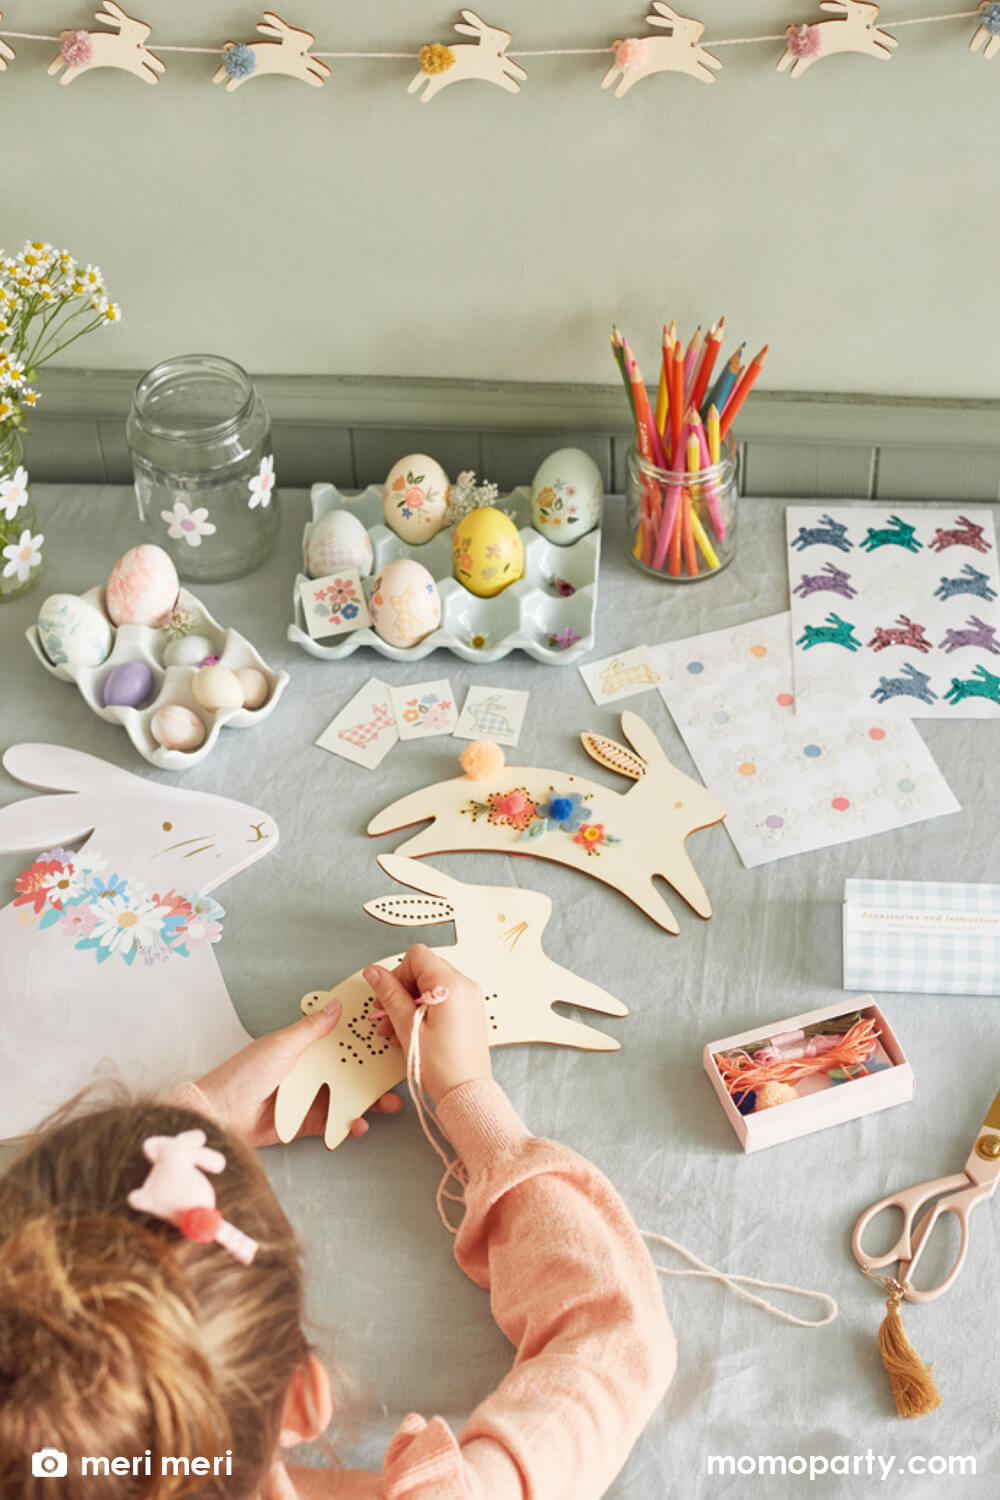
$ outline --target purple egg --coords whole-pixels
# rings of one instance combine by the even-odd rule
[[[154,684],[152,669],[143,661],[125,662],[111,670],[105,681],[103,691],[103,702],[106,707],[116,706],[139,707],[150,697]]]

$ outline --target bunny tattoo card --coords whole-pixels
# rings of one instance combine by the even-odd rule
[[[585,664],[578,669],[595,703],[601,705],[651,690],[659,683],[659,673],[648,646],[642,645],[598,661]]]
[[[265,812],[227,798],[147,780],[79,751],[55,745],[21,744],[6,750],[2,765],[12,777],[49,795],[28,796],[0,809],[0,852],[26,854],[0,925],[0,1140],[20,1136],[89,1081],[98,1065],[110,1061],[123,1081],[136,1090],[156,1090],[205,1073],[250,1041],[230,1000],[215,954],[224,932],[225,912],[213,894],[222,883],[277,847],[278,829]]]
[[[474,685],[469,688],[460,717],[453,731],[455,737],[472,740],[488,739],[507,746],[515,746],[518,742],[530,695],[527,691],[491,688],[487,686]]]
[[[788,612],[658,647],[655,655],[663,678],[659,689],[700,772],[728,804],[727,830],[745,866],[752,867],[790,855],[818,849],[960,809],[913,723],[884,717],[874,704],[870,713],[851,720],[839,714],[795,713],[789,616]]]
[[[317,746],[370,770],[374,770],[398,741],[399,737],[389,685],[377,678],[373,677],[340,711],[316,741]]]

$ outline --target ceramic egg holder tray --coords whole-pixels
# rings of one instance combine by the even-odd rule
[[[601,533],[599,526],[568,546],[554,546],[531,526],[530,490],[523,486],[496,500],[496,507],[511,512],[525,549],[524,577],[492,598],[479,598],[452,577],[452,526],[420,545],[407,544],[383,523],[382,487],[372,485],[360,495],[347,498],[328,482],[311,487],[312,521],[304,527],[303,556],[315,524],[329,511],[340,508],[356,515],[368,532],[374,551],[373,574],[363,582],[367,598],[384,565],[403,557],[424,564],[438,585],[442,609],[441,626],[411,648],[391,646],[368,627],[324,640],[308,636],[299,591],[307,579],[302,573],[295,578],[294,619],[287,636],[316,658],[339,661],[365,645],[396,661],[419,661],[441,647],[469,661],[489,664],[519,649],[545,664],[568,666],[593,648]],[[567,649],[551,646],[548,639],[568,630],[581,637]],[[576,591],[569,597],[560,596],[552,580],[557,577],[571,583]],[[481,636],[482,646],[471,643]]]
[[[235,670],[246,667],[258,669],[268,682],[269,697],[259,708],[208,710],[196,700],[191,689],[197,666],[167,666],[163,660],[164,650],[173,637],[158,628],[129,624],[113,627],[113,643],[108,657],[98,666],[52,663],[41,645],[37,625],[32,625],[25,635],[44,669],[61,680],[75,682],[88,707],[106,722],[123,725],[137,751],[154,766],[171,771],[186,770],[204,759],[213,748],[223,727],[243,728],[256,724],[272,712],[289,680],[287,672],[271,670],[250,643],[239,632],[221,627],[196,597],[181,588],[175,608],[188,612],[192,632],[207,638],[220,665]],[[206,727],[205,741],[190,751],[164,749],[152,736],[150,725],[157,708],[176,702],[196,712]],[[127,662],[142,660],[153,671],[154,692],[145,705],[139,708],[103,705],[103,684],[112,669]],[[80,596],[106,615],[103,588],[94,588]]]

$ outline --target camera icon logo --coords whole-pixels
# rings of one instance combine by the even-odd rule
[[[31,1472],[33,1477],[63,1477],[67,1476],[68,1461],[66,1453],[54,1448],[44,1448],[33,1453],[31,1461]]]

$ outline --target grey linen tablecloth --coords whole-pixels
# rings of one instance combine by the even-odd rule
[[[713,1282],[674,1279],[663,1285],[680,1348],[674,1385],[610,1493],[619,1500],[777,1495],[933,1497],[998,1493],[997,1205],[975,1211],[968,1263],[954,1290],[935,1303],[903,1310],[915,1347],[935,1366],[945,1403],[937,1413],[909,1424],[896,1418],[874,1341],[884,1307],[879,1287],[861,1277],[848,1249],[857,1212],[889,1190],[960,1169],[1000,1077],[1000,1000],[900,995],[881,998],[917,1075],[914,1102],[745,1158],[701,1069],[704,1042],[841,999],[841,903],[845,876],[996,881],[997,724],[927,721],[920,729],[962,805],[962,813],[746,871],[721,826],[695,834],[688,845],[715,907],[706,923],[674,899],[682,932],[671,938],[610,889],[556,865],[484,855],[440,856],[440,867],[474,882],[529,885],[553,896],[546,951],[625,1000],[629,1018],[597,1022],[623,1042],[617,1055],[521,1046],[494,1054],[496,1074],[531,1127],[589,1156],[615,1181],[642,1227],[662,1230],[717,1268],[824,1289],[840,1301],[840,1319],[819,1332],[781,1324]],[[518,654],[478,670],[447,653],[404,667],[363,649],[342,664],[316,661],[285,640],[307,496],[285,494],[279,552],[248,579],[194,590],[222,623],[237,627],[293,678],[275,714],[253,731],[225,731],[212,755],[183,779],[192,788],[225,792],[269,811],[281,828],[280,848],[217,892],[228,913],[220,962],[242,1022],[256,1035],[296,1017],[299,998],[391,950],[397,939],[362,913],[361,902],[391,889],[374,856],[402,840],[366,838],[367,819],[401,793],[453,773],[462,742],[446,737],[398,746],[373,774],[314,748],[317,734],[373,672],[395,685],[448,676],[460,703],[470,682],[519,687],[533,694],[515,761],[593,771],[575,738],[584,727],[616,734],[617,713],[594,707],[576,668],[548,669]],[[354,1370],[367,1396],[362,1435],[344,1451],[348,1464],[378,1467],[388,1438],[407,1410],[443,1415],[455,1428],[508,1370],[512,1351],[491,1320],[487,1298],[459,1272],[433,1206],[439,1166],[408,1109],[330,1155],[315,1140],[264,1153],[271,1180],[307,1248],[311,1311],[320,1350]],[[141,535],[130,490],[44,485],[36,492],[48,553],[47,577],[29,598],[2,608],[3,746],[26,739],[68,743],[155,778],[124,735],[90,713],[74,688],[42,672],[22,636],[46,594],[103,583],[113,561]],[[781,504],[743,501],[738,559],[719,579],[686,589],[650,582],[626,563],[620,502],[609,501],[595,655],[735,624],[787,607]],[[713,1454],[751,1460],[812,1455],[834,1471],[818,1478],[709,1474]],[[628,702],[654,725],[671,758],[690,772],[691,761],[660,699],[653,692]],[[905,1464],[955,1454],[976,1459],[975,1479],[902,1473]],[[4,855],[1,872],[8,892],[21,860]],[[0,803],[24,794],[4,773]],[[430,942],[451,940],[442,927],[420,933]],[[792,1302],[789,1309],[811,1317],[815,1304]]]

